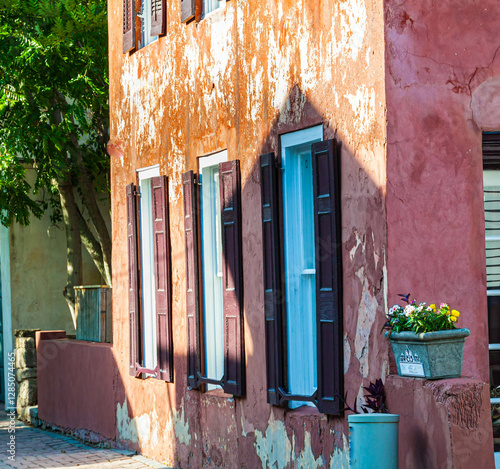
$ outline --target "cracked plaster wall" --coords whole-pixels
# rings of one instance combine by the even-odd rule
[[[500,119],[495,92],[500,74],[500,64],[498,31],[500,27],[499,7],[497,0],[488,0],[478,3],[459,0],[415,0],[402,2],[385,0],[385,15],[387,120],[387,147],[388,299],[391,304],[396,302],[398,293],[410,293],[422,301],[433,302],[448,302],[463,313],[459,325],[470,328],[471,336],[465,347],[464,375],[488,381],[488,367],[484,225],[481,130],[500,130]]]
[[[329,418],[310,409],[288,411],[267,405],[266,396],[261,224],[258,155],[271,151],[279,152],[279,134],[323,123],[325,139],[337,136],[342,143],[342,227],[344,274],[344,299],[345,387],[350,397],[359,396],[361,386],[385,374],[387,367],[387,345],[378,333],[384,321],[386,240],[385,219],[385,99],[383,53],[383,4],[374,0],[327,0],[320,2],[279,0],[274,2],[229,0],[223,10],[187,25],[180,23],[180,1],[168,1],[166,36],[134,54],[121,54],[121,15],[122,1],[109,1],[111,141],[112,155],[114,349],[125,389],[116,406],[121,438],[144,453],[175,467],[348,467],[347,424],[343,418]],[[204,394],[186,390],[185,271],[181,172],[197,168],[196,157],[227,148],[229,159],[240,158],[242,178],[245,338],[247,397],[234,399],[216,392]],[[135,169],[157,163],[169,179],[170,231],[172,251],[173,316],[175,384],[128,377],[128,318],[125,186],[136,179]]]

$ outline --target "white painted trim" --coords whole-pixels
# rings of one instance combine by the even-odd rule
[[[208,167],[228,161],[227,154],[227,150],[222,150],[222,151],[205,156],[199,157],[198,161],[199,173],[206,167]]]
[[[489,346],[489,350],[492,351],[500,351],[500,344],[494,343],[490,343]]]
[[[281,135],[281,147],[282,157],[285,156],[285,148],[298,145],[308,142],[319,141],[323,140],[323,124],[301,130]]]
[[[0,274],[2,293],[2,309],[3,331],[3,356],[4,374],[5,396],[5,410],[14,410],[16,405],[9,405],[8,396],[8,376],[9,354],[13,354],[12,331],[12,312],[11,293],[10,270],[10,258],[9,229],[0,224]]]
[[[205,13],[205,6],[207,2],[207,0],[203,0],[202,9],[202,19],[208,18],[219,12],[224,10],[226,6],[226,0],[217,0],[218,6],[218,7],[214,9],[207,13]]]
[[[487,296],[492,296],[492,297],[496,296],[500,296],[500,290],[498,289],[494,290],[487,290]]]
[[[160,176],[159,168],[159,164],[156,164],[151,166],[137,169],[138,176],[140,181],[145,179],[149,179],[153,177],[157,177]]]

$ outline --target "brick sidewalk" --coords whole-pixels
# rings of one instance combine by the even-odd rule
[[[131,469],[150,468],[168,468],[164,465],[126,451],[106,449],[100,449],[88,446],[72,438],[55,433],[27,426],[16,420],[15,425],[15,432],[9,433],[10,422],[6,413],[0,409],[0,468],[47,468],[80,468],[84,469],[117,468]],[[10,454],[8,453],[12,435],[15,435],[15,461],[9,459]]]

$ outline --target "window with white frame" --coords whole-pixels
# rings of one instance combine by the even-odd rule
[[[223,306],[222,261],[221,215],[219,177],[219,164],[227,160],[227,150],[213,155],[199,158],[199,183],[201,184],[200,199],[201,244],[201,258],[203,286],[203,316],[205,352],[205,372],[207,377],[214,380],[221,380],[224,374],[224,329]],[[211,389],[215,386],[209,384],[207,389]]]
[[[241,182],[239,160],[227,161],[227,151],[198,158],[198,173],[190,171],[183,174],[184,219],[186,266],[186,303],[188,342],[188,384],[191,389],[209,390],[219,387],[229,394],[240,396],[245,394],[245,359],[243,325],[242,235],[241,230]]]
[[[166,0],[141,0],[141,6],[138,12],[135,8],[135,0],[123,0],[122,33],[122,43],[123,53],[127,53],[136,49],[140,49],[150,44],[156,40],[158,36],[166,34],[166,16],[167,4]],[[139,35],[136,35],[136,28],[135,26],[136,16],[140,18],[141,22],[141,30]]]
[[[226,1],[224,0],[203,0],[202,13],[202,17],[204,17],[208,14],[218,9],[224,8],[225,6]]]
[[[138,48],[140,49],[148,45],[157,40],[158,36],[156,35],[152,35],[152,14],[155,14],[152,10],[158,2],[154,0],[141,0],[141,12],[137,15],[141,21],[141,31],[139,43]]]
[[[127,220],[129,291],[130,375],[137,377],[153,377],[171,382],[173,378],[173,355],[171,321],[171,267],[168,218],[167,180],[166,176],[160,176],[159,165],[137,170],[138,186],[132,183],[127,186]]]

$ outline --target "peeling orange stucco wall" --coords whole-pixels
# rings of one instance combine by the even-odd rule
[[[342,217],[344,308],[345,388],[351,401],[362,394],[361,386],[387,373],[387,344],[380,334],[386,305],[385,150],[385,116],[383,4],[374,0],[324,0],[319,2],[279,0],[272,2],[229,0],[221,10],[185,25],[180,22],[180,0],[167,1],[167,33],[149,46],[130,54],[122,54],[122,1],[109,0],[111,141],[122,149],[112,153],[113,285],[114,351],[120,374],[116,406],[118,437],[145,453],[174,467],[347,467],[347,424],[344,418],[331,418],[310,409],[288,410],[266,404],[266,393],[260,188],[258,158],[262,153],[279,150],[279,134],[322,123],[325,139],[336,137],[342,142]],[[244,399],[186,390],[186,357],[185,271],[181,174],[197,167],[197,157],[227,149],[229,159],[240,159],[242,179],[243,259],[247,394]],[[136,169],[158,163],[169,179],[170,232],[172,251],[173,317],[175,383],[169,384],[151,379],[141,380],[129,377],[128,281],[125,186],[137,180]]]

